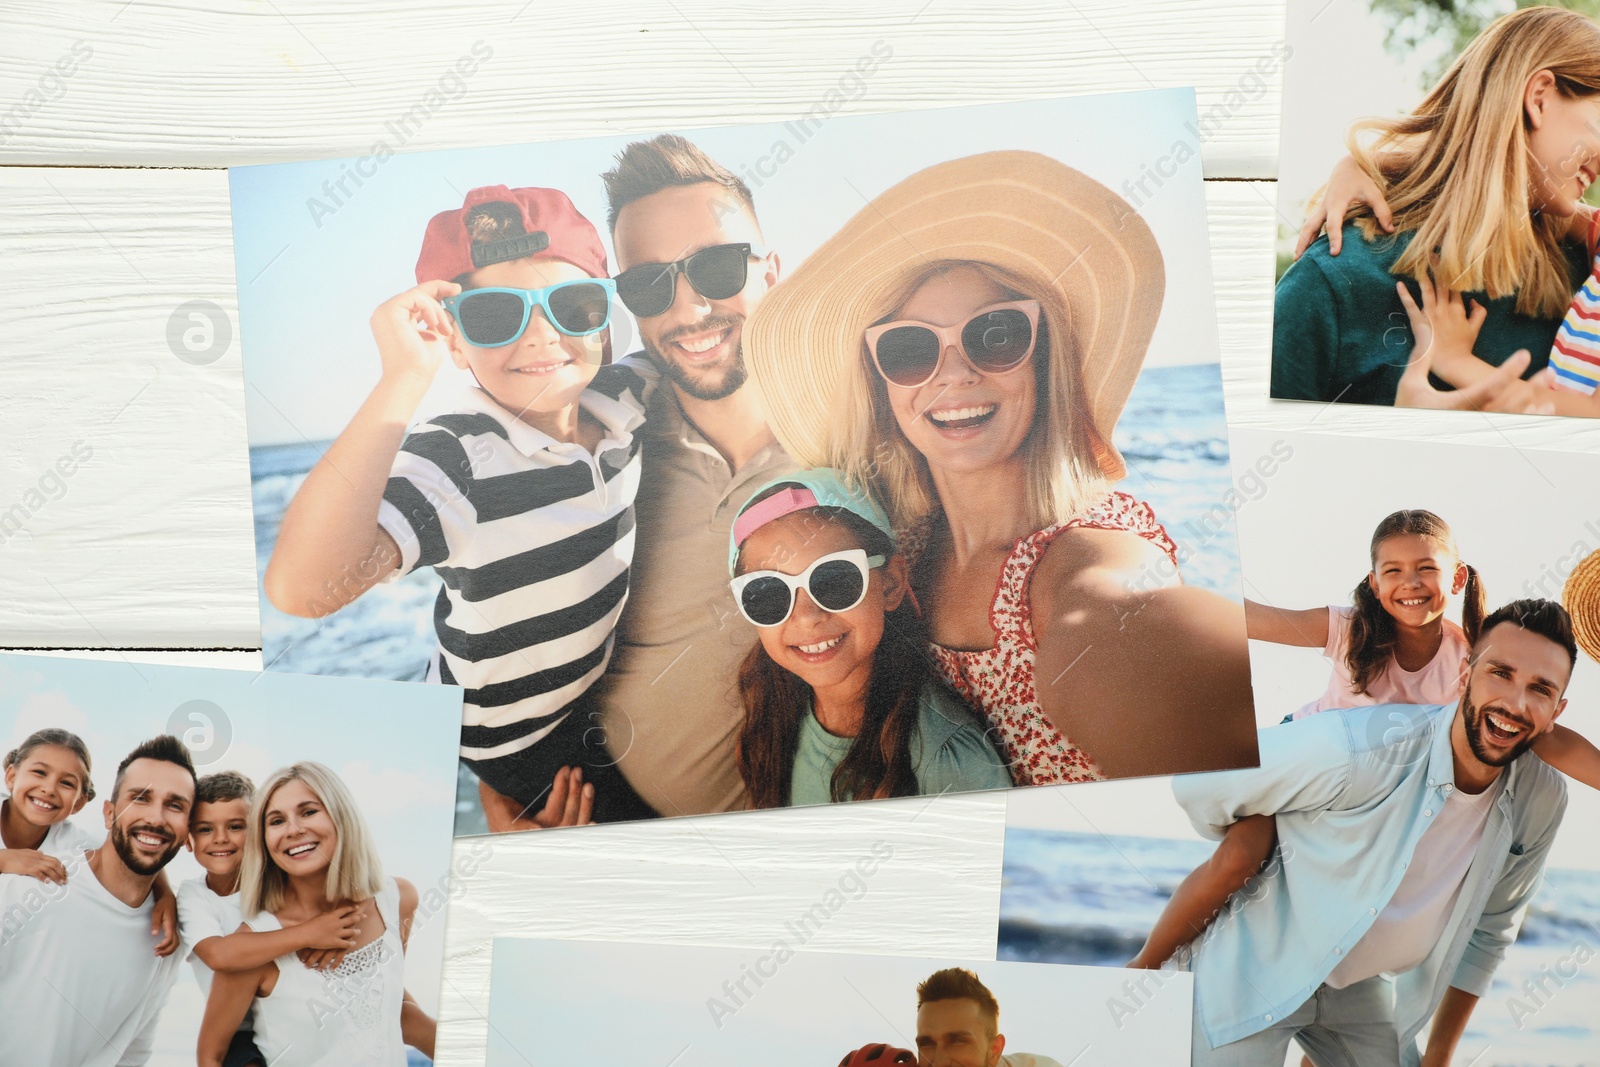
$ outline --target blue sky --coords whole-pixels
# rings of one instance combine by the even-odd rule
[[[424,227],[434,213],[459,207],[467,190],[481,185],[550,186],[565,191],[603,232],[606,206],[599,176],[624,146],[645,134],[570,141],[394,155],[384,161],[352,159],[234,168],[230,177],[250,442],[252,446],[326,439],[336,435],[376,381],[379,365],[367,322],[376,305],[416,283],[413,272]],[[1120,193],[1158,164],[1174,173],[1156,185],[1148,177],[1138,206],[1166,256],[1167,291],[1146,365],[1217,361],[1218,352],[1201,168],[1194,134],[1185,126],[1196,118],[1193,91],[1182,89],[863,116],[835,115],[802,142],[794,127],[783,123],[686,131],[695,142],[750,182],[767,240],[789,271],[872,197],[926,165],[982,151],[1027,148],[1057,157]],[[613,336],[619,352],[636,347],[625,313]],[[436,396],[455,386],[457,371],[442,370]],[[1181,141],[1194,154],[1178,167],[1173,149]],[[779,166],[774,148],[781,140],[794,154]],[[346,195],[323,186],[344,179]]]
[[[98,838],[105,834],[101,800],[110,795],[117,764],[138,743],[161,732],[173,732],[191,744],[200,774],[236,769],[259,783],[276,768],[301,760],[317,760],[337,771],[351,788],[374,834],[387,874],[409,879],[422,890],[440,885],[449,867],[461,703],[459,688],[402,683],[135,664],[124,660],[91,661],[0,654],[0,739],[7,751],[35,729],[60,726],[84,737],[95,765],[92,776],[99,796],[73,819]],[[407,955],[407,986],[426,1010],[437,1012],[445,925],[436,918],[415,928]],[[203,1003],[186,967],[162,1016],[162,1049],[181,1050],[190,1062]],[[166,868],[174,885],[202,873],[186,851]]]

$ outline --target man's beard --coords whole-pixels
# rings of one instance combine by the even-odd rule
[[[173,837],[166,852],[153,862],[144,860],[134,849],[128,835],[136,829],[164,837],[172,836],[161,829],[144,823],[126,830],[119,821],[114,821],[108,836],[114,850],[125,866],[136,874],[143,876],[153,876],[163,869],[176,855],[182,846],[182,842]]]
[[[717,401],[732,395],[747,382],[748,372],[742,357],[742,331],[741,343],[734,353],[733,361],[723,371],[720,379],[709,379],[704,376],[697,376],[687,368],[665,355],[647,338],[640,336],[641,343],[647,355],[676,386],[689,396],[702,401]],[[706,319],[688,328],[672,331],[676,336],[741,326],[744,320],[736,316],[721,316]],[[671,333],[664,340],[670,340]]]
[[[1469,745],[1475,757],[1482,763],[1489,766],[1503,767],[1508,765],[1528,750],[1537,738],[1530,728],[1521,740],[1503,755],[1489,752],[1484,746],[1481,734],[1487,727],[1483,720],[1485,708],[1472,704],[1469,684],[1463,696],[1463,711],[1465,731]],[[1528,726],[1526,722],[1508,714],[1502,708],[1494,708],[1496,716]]]

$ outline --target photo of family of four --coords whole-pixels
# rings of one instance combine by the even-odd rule
[[[121,760],[103,810],[103,841],[67,820],[96,797],[89,749],[77,734],[53,728],[33,732],[4,759],[6,797],[0,805],[0,1063],[84,1067],[145,1064],[151,1058],[157,1026],[184,960],[189,963],[206,1002],[194,1058],[201,1067],[259,1067],[279,1063],[404,1067],[410,1047],[432,1057],[435,1024],[404,991],[404,958],[419,894],[408,881],[386,876],[361,812],[341,777],[317,762],[300,762],[273,772],[258,788],[240,773],[225,771],[198,776],[185,743],[165,733],[139,744]],[[172,888],[163,869],[186,848],[205,873]]]
[[[1275,295],[1271,396],[1284,399],[1597,417],[1600,406],[1600,213],[1583,199],[1600,170],[1600,24],[1588,14],[1552,7],[1528,7],[1495,20],[1469,44],[1423,101],[1406,116],[1357,121],[1346,136],[1349,152],[1313,204],[1295,250],[1296,261],[1281,277]]]
[[[288,503],[263,578],[266,599],[285,613],[321,618],[381,583],[430,566],[439,580],[430,680],[465,688],[462,749],[492,831],[1246,766],[1256,761],[1243,614],[1236,601],[1181,583],[1176,544],[1147,503],[1114,488],[1127,469],[1111,437],[1143,362],[1166,287],[1162,253],[1145,221],[1112,191],[1058,160],[1026,150],[975,154],[921,169],[874,198],[786,278],[744,181],[680,135],[629,143],[604,176],[614,276],[598,229],[558,189],[478,187],[427,223],[412,287],[381,304],[370,319],[383,367],[376,385]],[[474,378],[454,410],[413,424],[422,397],[448,362]],[[611,353],[618,301],[634,316],[642,353]]]
[[[1260,768],[1174,777],[1171,788],[1197,832],[1220,842],[1213,857],[1179,883],[1130,968],[1180,966],[1195,974],[1193,1064],[1280,1066],[1293,1038],[1317,1067],[1417,1064],[1447,1067],[1542,883],[1546,861],[1566,807],[1566,777],[1600,790],[1600,749],[1558,723],[1581,645],[1592,657],[1600,654],[1593,580],[1600,554],[1579,567],[1567,586],[1573,614],[1553,600],[1519,599],[1487,612],[1484,578],[1461,559],[1450,526],[1434,512],[1410,509],[1385,516],[1370,537],[1371,569],[1354,588],[1353,605],[1284,610],[1246,601],[1251,639],[1321,650],[1332,671],[1322,696],[1260,733]],[[1463,597],[1460,625],[1445,616],[1453,596]]]

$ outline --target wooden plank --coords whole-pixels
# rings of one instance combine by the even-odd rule
[[[403,151],[791,119],[839,89],[840,113],[884,111],[1163,87],[1197,86],[1208,177],[1271,177],[1275,172],[1284,0],[1251,0],[1225,5],[1178,0],[1088,0],[971,5],[935,0],[828,0],[785,11],[755,0],[678,0],[600,5],[572,0],[474,0],[442,7],[426,0],[389,0],[382,5],[276,0],[221,5],[192,0],[153,4],[117,0],[78,0],[70,5],[5,3],[0,26],[0,160],[21,164],[211,166],[363,155],[380,139]],[[858,62],[880,41],[894,53],[863,81],[855,73]]]

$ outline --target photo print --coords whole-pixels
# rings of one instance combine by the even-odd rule
[[[1591,185],[1600,170],[1600,25],[1590,2],[1461,4],[1424,0],[1290,0],[1287,37],[1294,59],[1285,65],[1271,396],[1286,400],[1590,417],[1600,416],[1600,259],[1600,222]]]
[[[363,160],[238,168],[231,176],[267,669],[453,683],[465,688],[458,833],[475,833],[1253,765],[1256,757],[1232,511],[1210,266],[1192,92],[1168,91],[393,156],[370,179]],[[330,213],[324,182],[342,194]]]
[[[0,1060],[17,1064],[152,1065],[319,1063],[420,1067],[431,1062],[443,962],[445,904],[449,895],[459,689],[356,680],[9,655],[0,656],[0,746],[6,751],[0,809]]]
[[[860,1067],[1097,1067],[1128,1063],[1175,1064],[1187,1061],[1192,992],[1189,975],[1174,975],[1122,1016],[1106,1010],[1128,996],[1115,972],[1086,967],[807,952],[782,939],[763,950],[499,938],[494,943],[489,1014],[489,1067],[517,1067],[580,1062],[673,1064],[677,1067],[733,1067],[754,1062]]]
[[[1563,489],[1600,476],[1600,458],[1585,455],[1235,430],[1235,469],[1257,474],[1238,513],[1261,756],[1258,768],[1010,795],[998,942],[999,958],[1129,968],[1148,974],[1193,973],[1196,1001],[1193,1063],[1300,1064],[1301,1049],[1315,1062],[1413,1063],[1585,1065],[1596,1047],[1594,961],[1600,953],[1600,882],[1590,829],[1600,817],[1600,665],[1600,519],[1590,498]],[[1491,505],[1481,496],[1485,485],[1515,486],[1515,505]],[[1272,456],[1270,477],[1254,463]]]

